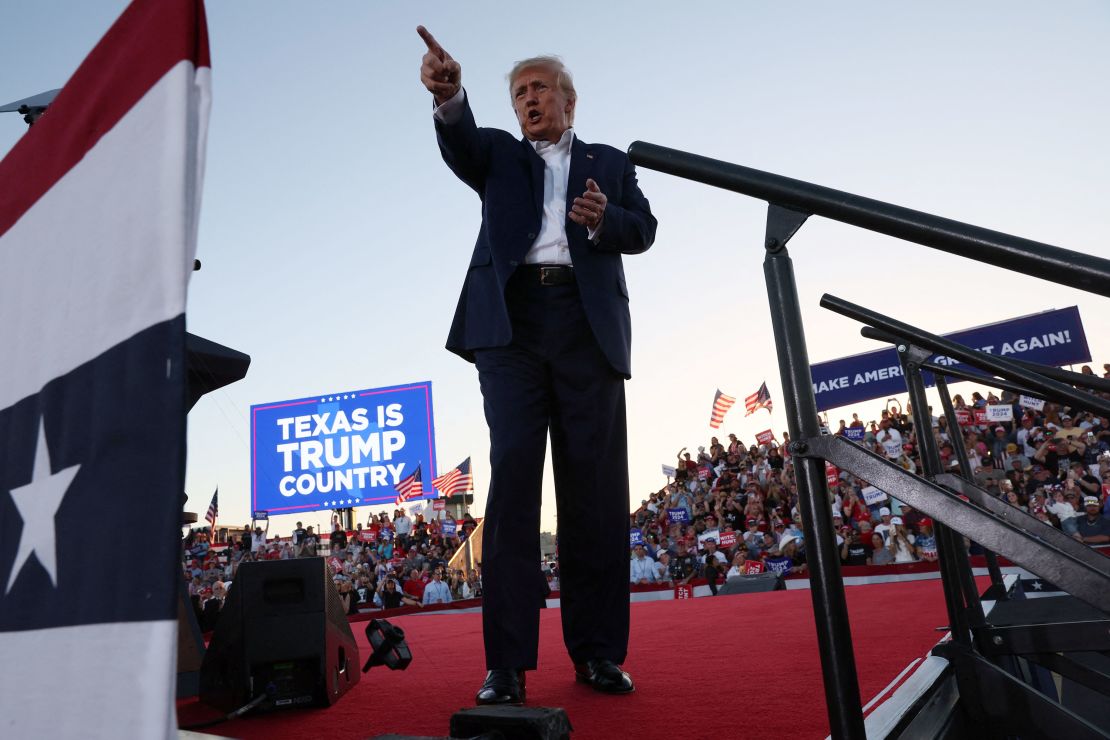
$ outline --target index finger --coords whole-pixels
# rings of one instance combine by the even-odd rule
[[[429,51],[435,54],[443,61],[445,55],[445,51],[432,34],[422,25],[418,25],[416,30],[426,45]]]

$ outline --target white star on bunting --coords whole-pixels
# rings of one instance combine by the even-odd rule
[[[51,578],[53,586],[57,587],[56,544],[55,518],[66,492],[81,466],[74,465],[52,474],[45,432],[45,424],[43,419],[40,423],[31,483],[12,489],[10,493],[23,524],[18,548],[6,588],[5,593],[10,591],[17,577],[33,554]]]

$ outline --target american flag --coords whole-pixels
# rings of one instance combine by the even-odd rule
[[[186,388],[185,318],[186,292],[195,254],[209,101],[210,59],[201,0],[134,0],[100,40],[50,104],[49,109],[0,162],[0,357],[0,654],[9,669],[0,673],[4,736],[169,738],[178,735],[173,698],[177,672],[179,555],[175,547],[151,547],[138,559],[115,547],[88,558],[88,531],[143,531],[152,542],[169,543],[180,538],[180,499],[184,488]],[[58,695],[74,711],[57,712]]]
[[[415,498],[419,498],[423,491],[422,486],[421,467],[419,464],[413,473],[400,481],[394,486],[398,494],[397,501],[398,504]]]
[[[772,409],[772,401],[765,381],[756,392],[745,398],[745,407],[746,411],[745,416],[749,416],[759,409],[765,409],[770,413]]]
[[[216,521],[218,514],[218,486],[214,493],[207,511],[205,518],[213,529],[214,530]]]
[[[720,427],[725,415],[735,402],[736,399],[723,393],[718,389],[714,398],[711,416],[710,427],[715,429]]]
[[[471,461],[469,457],[448,472],[433,479],[432,485],[445,496],[449,496],[472,490],[473,486],[471,471]]]

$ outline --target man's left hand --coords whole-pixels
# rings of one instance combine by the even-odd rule
[[[601,192],[596,182],[591,178],[586,181],[587,188],[581,197],[575,199],[568,217],[576,223],[592,230],[598,229],[601,225],[607,203],[607,196]]]

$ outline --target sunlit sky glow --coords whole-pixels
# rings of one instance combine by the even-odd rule
[[[433,382],[440,470],[472,455],[480,514],[488,481],[488,443],[475,371],[442,348],[480,220],[479,201],[440,161],[432,130],[430,98],[417,81],[423,45],[413,29],[424,23],[463,66],[463,79],[480,124],[515,130],[504,76],[517,58],[558,52],[576,75],[578,136],[622,148],[644,139],[1105,257],[1110,216],[1110,108],[1108,104],[1110,5],[1096,0],[1073,2],[888,3],[616,2],[542,13],[530,4],[339,1],[326,3],[228,0],[208,3],[214,93],[198,254],[205,268],[191,280],[188,329],[253,356],[247,379],[204,398],[189,416],[189,508],[203,513],[213,488],[221,488],[221,522],[238,525],[249,517],[249,404],[424,380]],[[652,250],[625,260],[633,315],[633,378],[628,385],[632,498],[635,503],[665,482],[659,470],[682,447],[709,443],[709,407],[717,388],[741,398],[766,380],[777,405],[772,419],[733,409],[722,429],[750,443],[758,430],[786,425],[761,267],[765,203],[641,169],[640,182],[661,224]],[[856,323],[818,308],[826,291],[940,334],[1064,305],[1080,306],[1097,371],[1110,359],[1110,311],[1106,299],[814,217],[791,242],[812,361],[875,349]],[[15,6],[4,17],[0,103],[60,86],[125,6],[117,0],[86,3],[40,0]],[[15,114],[0,115],[0,152],[9,149],[26,128]],[[544,527],[556,526],[550,471],[545,486]],[[877,418],[882,399],[857,408],[864,419]],[[270,530],[287,533],[293,522],[281,519]]]

